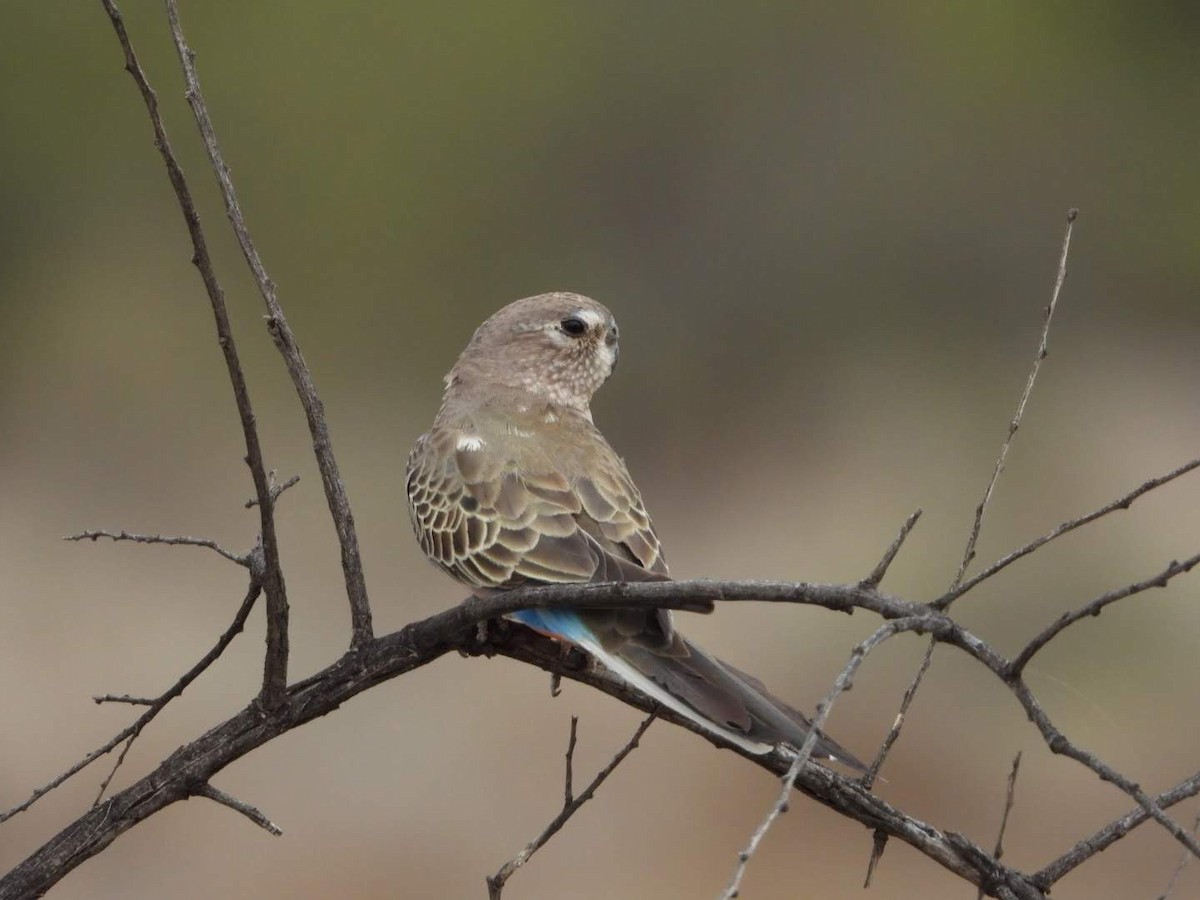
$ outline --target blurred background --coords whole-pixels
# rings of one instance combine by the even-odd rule
[[[1200,446],[1200,166],[1200,18],[1191,4],[680,4],[520,2],[472,5],[184,2],[183,19],[248,220],[322,393],[359,531],[379,631],[453,605],[463,592],[422,561],[403,510],[402,465],[437,409],[442,377],[478,322],[508,300],[556,288],[584,292],[610,305],[622,325],[622,368],[595,401],[596,419],[638,478],[677,576],[853,582],[867,573],[913,508],[926,512],[883,586],[911,600],[931,599],[948,586],[1036,347],[1069,206],[1082,209],[1048,358],[979,542],[981,564],[1195,456]],[[241,551],[257,533],[237,415],[183,224],[107,18],[95,3],[9,5],[0,49],[0,808],[13,805],[132,720],[135,709],[92,704],[93,693],[157,694],[205,652],[235,613],[243,572],[202,549],[61,542],[85,527],[205,535]],[[569,715],[581,715],[576,783],[588,778],[635,729],[637,714],[573,684],[551,700],[547,676],[509,661],[449,658],[383,686],[229,767],[215,784],[260,807],[285,830],[276,840],[212,802],[180,803],[135,829],[59,884],[54,897],[483,897],[484,881],[557,812]],[[509,885],[515,898],[714,897],[777,790],[773,777],[676,729],[658,724],[598,795]],[[1012,755],[1025,750],[1004,860],[1033,871],[1132,805],[1120,792],[1048,751],[1003,687],[950,648],[939,653],[878,791],[910,814],[992,845]],[[270,466],[303,480],[281,500],[278,519],[293,619],[293,677],[320,669],[344,649],[349,629],[338,555],[301,412],[228,229],[187,109],[161,3],[122,4],[200,207],[234,319]],[[1198,602],[1194,576],[1083,621],[1036,658],[1029,680],[1066,734],[1154,792],[1196,771]],[[1018,564],[959,603],[962,621],[1007,654],[1061,612],[1198,550],[1200,478],[1191,476]],[[876,620],[813,609],[741,605],[681,621],[687,634],[810,709]],[[859,897],[871,843],[868,831],[804,800],[774,828],[750,868],[744,897]],[[225,656],[139,739],[113,786],[121,787],[249,700],[260,676],[262,611]],[[875,752],[926,644],[910,635],[884,645],[836,707],[828,729],[862,757]],[[1054,887],[1055,898],[1151,896],[1164,889],[1180,850],[1161,828],[1146,826]],[[111,761],[106,759],[0,829],[0,871],[17,863],[87,807]],[[870,893],[883,898],[962,898],[971,890],[919,854],[893,841]],[[1200,866],[1190,867],[1174,896],[1200,896]]]

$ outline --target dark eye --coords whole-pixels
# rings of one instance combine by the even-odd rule
[[[560,327],[564,333],[575,338],[583,335],[587,330],[587,325],[585,321],[572,315],[561,320]]]

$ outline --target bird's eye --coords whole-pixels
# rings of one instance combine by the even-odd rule
[[[574,316],[570,316],[560,320],[560,327],[564,333],[575,338],[583,335],[587,330],[587,324],[583,319]]]

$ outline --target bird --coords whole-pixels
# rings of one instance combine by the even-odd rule
[[[618,366],[619,330],[612,313],[596,300],[571,292],[551,292],[510,302],[481,323],[447,375],[442,403],[431,428],[417,439],[407,461],[406,487],[410,517],[420,547],[431,562],[480,597],[525,586],[571,583],[670,581],[662,547],[640,493],[624,463],[593,422],[590,399]],[[580,648],[625,683],[699,727],[752,754],[761,755],[782,744],[798,750],[812,729],[811,722],[752,676],[715,657],[680,634],[669,610],[540,608],[512,612],[511,619]],[[811,756],[865,771],[863,764],[829,737],[819,733]]]

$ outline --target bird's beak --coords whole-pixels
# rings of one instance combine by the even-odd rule
[[[619,359],[619,346],[617,340],[617,334],[613,329],[609,329],[605,337],[605,345],[610,350],[612,362],[609,374],[615,372]]]

